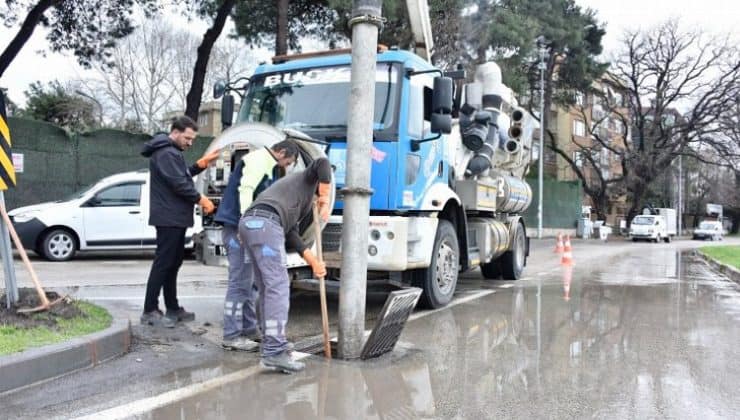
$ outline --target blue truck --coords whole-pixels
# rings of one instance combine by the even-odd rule
[[[479,267],[484,279],[520,279],[530,250],[522,213],[531,204],[532,188],[523,180],[532,160],[532,134],[537,122],[518,105],[512,91],[502,83],[500,67],[490,61],[477,67],[473,82],[455,81],[413,52],[379,48],[377,55],[372,153],[370,215],[368,258],[368,285],[388,284],[397,286],[414,285],[423,288],[421,303],[431,308],[443,307],[453,298],[459,273]],[[299,141],[308,158],[327,155],[335,168],[334,212],[322,233],[324,257],[331,278],[338,285],[342,254],[341,241],[344,179],[346,174],[347,126],[351,57],[349,51],[333,50],[324,52],[275,57],[272,62],[259,65],[246,84],[230,83],[243,96],[235,124],[214,141],[211,148],[221,147],[226,157],[199,180],[200,189],[216,201],[235,159],[250,148],[290,137]],[[216,227],[206,217],[200,245],[203,260],[222,254]],[[315,288],[315,282],[299,257],[290,264],[295,287]],[[233,107],[233,97],[225,95],[222,111],[227,124]],[[261,140],[259,133],[275,131]],[[225,85],[219,85],[216,94],[223,93]]]

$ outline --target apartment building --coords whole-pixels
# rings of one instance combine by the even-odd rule
[[[591,91],[576,94],[574,105],[567,107],[553,107],[550,112],[550,120],[549,127],[556,137],[558,148],[563,151],[583,174],[583,180],[578,176],[572,164],[561,155],[546,148],[544,163],[546,176],[565,181],[579,180],[590,186],[600,186],[603,180],[615,179],[622,175],[622,169],[619,153],[625,149],[625,139],[629,139],[630,129],[627,96],[617,79],[607,74],[601,79],[593,83]],[[610,187],[610,197],[606,211],[608,224],[616,226],[625,218],[628,209],[625,194],[616,187]],[[582,205],[596,207],[590,196],[584,193]]]

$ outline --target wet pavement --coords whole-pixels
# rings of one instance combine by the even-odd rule
[[[737,386],[740,380],[740,286],[713,272],[686,247],[695,245],[687,241],[671,244],[592,245],[594,249],[576,248],[576,266],[560,267],[554,255],[543,248],[532,260],[526,280],[515,282],[484,282],[471,275],[462,280],[453,307],[413,314],[394,353],[362,364],[306,356],[307,370],[295,375],[260,373],[255,355],[220,352],[214,357],[213,342],[182,327],[161,336],[140,336],[136,351],[104,368],[76,375],[77,386],[45,385],[0,398],[0,405],[8,416],[74,417],[88,413],[93,418],[130,417],[148,419],[260,419],[511,418],[533,417],[562,418],[736,418],[740,408]],[[292,301],[294,308],[316,304],[309,294]],[[147,359],[160,361],[153,373]],[[111,369],[120,372],[120,378],[109,379]],[[132,364],[132,357],[144,359],[144,365]],[[371,312],[383,303],[369,302]],[[107,379],[111,389],[100,389]],[[298,326],[311,324],[295,319]]]
[[[740,411],[737,385],[740,381],[740,293],[737,285],[720,278],[689,254],[670,249],[646,248],[643,252],[612,258],[597,266],[563,269],[559,275],[518,283],[487,296],[411,321],[402,337],[402,346],[394,355],[360,366],[311,358],[305,372],[291,376],[256,374],[152,411],[141,418],[164,419],[237,418],[302,419],[325,418],[519,418],[534,417],[565,418],[735,418]]]

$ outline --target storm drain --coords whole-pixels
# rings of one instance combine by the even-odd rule
[[[376,357],[391,351],[397,342],[410,315],[417,303],[423,289],[413,287],[395,291],[390,293],[371,333],[363,348],[360,358],[364,360]]]

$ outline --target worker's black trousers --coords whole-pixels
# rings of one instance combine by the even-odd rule
[[[184,258],[185,234],[187,228],[156,226],[156,252],[148,280],[145,300],[144,311],[149,312],[158,309],[159,291],[163,290],[165,308],[176,311],[179,307],[176,285],[178,272]]]

